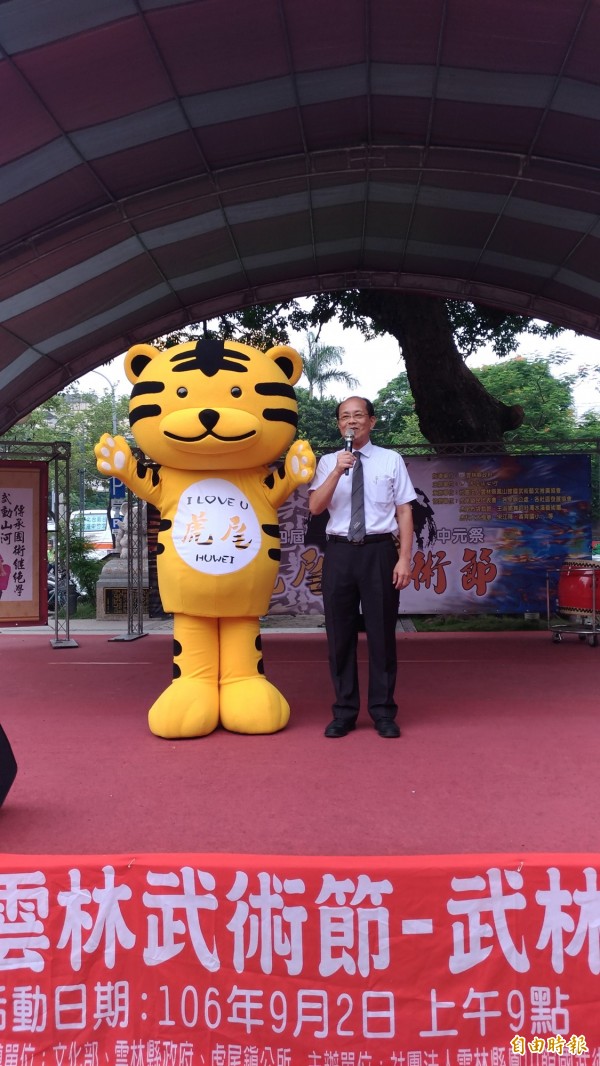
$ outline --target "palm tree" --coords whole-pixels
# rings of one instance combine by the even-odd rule
[[[304,366],[303,373],[308,382],[308,394],[311,399],[314,395],[316,390],[322,400],[325,387],[333,382],[343,384],[350,388],[354,388],[358,383],[357,379],[353,377],[347,372],[338,368],[343,362],[344,349],[338,346],[330,345],[319,345],[317,336],[311,332],[307,332],[307,351],[302,353]]]

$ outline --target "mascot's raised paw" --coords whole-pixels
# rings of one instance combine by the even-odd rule
[[[100,439],[94,450],[97,462],[97,467],[100,473],[106,476],[114,476],[118,477],[127,472],[127,467],[132,461],[132,455],[130,447],[124,437],[105,433]]]
[[[292,444],[285,458],[285,470],[286,474],[296,486],[307,484],[313,479],[316,467],[316,460],[310,444],[306,441],[302,440],[298,440]]]

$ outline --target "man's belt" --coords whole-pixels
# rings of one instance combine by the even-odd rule
[[[357,541],[353,541],[346,536],[327,534],[325,539],[329,542],[339,542],[346,543],[358,546],[363,545],[366,543],[374,543],[394,540],[392,533],[382,533],[380,534],[375,534],[367,535],[363,538]]]

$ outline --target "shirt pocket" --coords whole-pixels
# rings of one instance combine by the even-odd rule
[[[393,482],[391,478],[386,476],[378,476],[374,484],[373,500],[376,507],[383,510],[393,505]]]

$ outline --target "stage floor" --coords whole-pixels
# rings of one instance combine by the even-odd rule
[[[146,726],[147,709],[171,677],[171,635],[153,633],[138,641],[113,642],[105,635],[77,635],[78,648],[53,650],[46,634],[2,633],[1,721],[19,764],[18,776],[0,812],[1,852],[34,854],[251,853],[322,855],[429,855],[492,852],[594,852],[599,849],[598,682],[600,651],[572,638],[554,645],[548,633],[436,634],[398,633],[401,740],[385,741],[377,735],[364,711],[356,732],[338,741],[323,738],[331,697],[324,633],[262,633],[266,673],[285,693],[293,707],[290,725],[280,735],[251,737],[218,731],[206,738],[174,742],[153,737]],[[360,638],[361,673],[366,682],[366,643]]]

